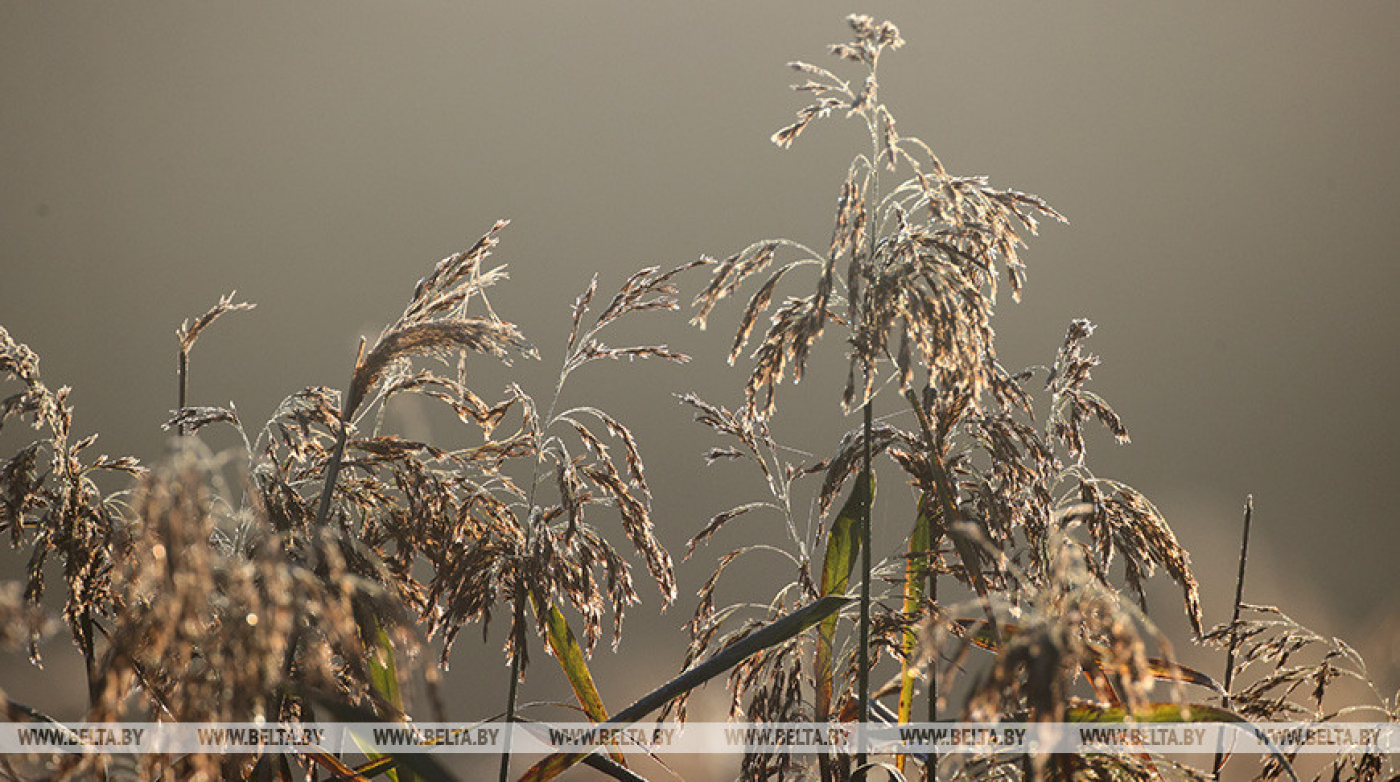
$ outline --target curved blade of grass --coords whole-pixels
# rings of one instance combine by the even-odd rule
[[[1122,697],[1114,681],[1107,673],[1101,663],[1105,656],[1090,643],[1092,659],[1081,662],[1080,671],[1089,683],[1091,688],[1100,702],[1110,708],[1120,708],[1127,705]],[[1140,751],[1130,754],[1140,762],[1148,780],[1155,782],[1162,782],[1163,778],[1153,761],[1149,753]]]
[[[952,624],[956,635],[963,638],[974,646],[994,653],[1000,651],[1002,644],[994,635],[984,619],[975,619],[965,618],[953,620]],[[1009,638],[1020,632],[1019,626],[1014,624],[1002,624],[999,628],[1003,638]]]
[[[595,722],[604,722],[609,718],[589,668],[583,651],[565,617],[558,607],[552,603],[542,605],[544,601],[536,592],[530,591],[530,598],[535,611],[545,616],[547,642],[568,680],[580,705],[588,717]],[[626,767],[624,757],[620,751],[615,750],[610,753],[617,764]]]
[[[391,705],[401,714],[403,710],[402,695],[399,689],[395,655],[392,641],[382,626],[376,626],[367,666],[373,691]]]
[[[398,716],[404,713],[402,694],[399,687],[394,645],[387,632],[377,621],[369,620],[374,622],[374,640],[371,646],[367,667],[372,691],[392,707]],[[387,777],[394,782],[416,782],[417,776],[411,771],[405,769],[403,774],[396,768],[391,768],[387,770]],[[371,761],[380,759],[383,755],[371,752],[367,754]]]
[[[318,751],[301,752],[303,757],[332,772],[331,782],[368,782],[373,776],[379,772],[378,766],[389,766],[389,761],[385,759],[371,761],[360,768],[352,768],[330,753]]]
[[[936,512],[930,498],[926,496],[921,499],[915,524],[909,538],[905,580],[903,610],[906,616],[912,616],[921,610],[924,598],[925,585],[932,545],[932,514]],[[905,724],[911,721],[916,673],[913,657],[918,644],[918,633],[910,627],[903,632],[900,689],[896,719],[898,724]],[[896,765],[900,773],[904,771],[906,756],[902,754],[896,758]]]
[[[1066,709],[1065,716],[1067,722],[1102,723],[1121,723],[1126,722],[1159,723],[1227,722],[1237,724],[1250,724],[1243,717],[1221,708],[1203,705],[1171,702],[1153,702],[1134,707],[1109,707],[1087,704],[1072,706]]]
[[[855,484],[832,524],[828,536],[820,582],[821,596],[844,595],[849,587],[850,576],[855,566],[860,549],[859,528],[861,509],[869,496],[873,500],[873,481],[868,481],[865,473],[857,474]],[[834,637],[840,614],[835,613],[819,622],[814,664],[816,681],[815,698],[815,717],[819,722],[828,718],[834,693]]]
[[[587,756],[581,762],[620,782],[648,782],[645,778],[637,774],[626,767],[619,764],[608,757],[594,753]]]
[[[833,521],[828,535],[821,576],[820,587],[822,596],[846,594],[861,548],[861,528],[862,510],[873,497],[873,476],[861,471],[847,499]],[[830,719],[834,690],[834,638],[839,619],[839,612],[825,619],[819,624],[814,660],[815,691],[814,696],[814,717],[819,721]],[[818,757],[823,782],[830,782],[837,777],[831,767],[831,757],[825,753]]]
[[[827,595],[802,608],[792,612],[735,641],[623,709],[599,727],[612,728],[625,726],[664,706],[667,702],[725,672],[757,652],[788,640],[822,621],[851,601],[843,596]],[[521,778],[521,782],[547,782],[583,760],[588,753],[555,753],[535,764]]]
[[[1199,671],[1177,663],[1157,658],[1148,658],[1146,662],[1150,673],[1157,679],[1172,681],[1178,680],[1213,690],[1217,692],[1224,692],[1223,687],[1210,676]]]
[[[354,770],[357,775],[371,778],[393,766],[393,759],[388,757],[384,757],[375,760],[371,760],[355,768]]]
[[[427,782],[454,782],[454,778],[432,755],[408,752],[398,753],[379,753],[356,771],[362,776],[401,770],[409,771]],[[353,723],[372,723],[381,721],[382,716],[370,709],[346,703],[337,695],[310,688],[300,688],[296,695],[319,703],[339,721]]]

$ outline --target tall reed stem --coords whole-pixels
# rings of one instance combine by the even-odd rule
[[[178,354],[177,379],[177,412],[185,409],[187,405],[187,385],[188,363],[188,353],[182,348]],[[177,425],[177,435],[185,435],[185,426],[182,422]]]
[[[935,645],[931,650],[927,669],[928,687],[927,721],[931,723],[938,720],[938,697],[939,665],[938,650]],[[936,540],[930,535],[930,548],[928,554],[928,585],[927,592],[930,603],[936,607],[938,603],[938,574],[936,562]],[[928,755],[925,768],[925,779],[931,782],[936,782],[938,757],[935,751]]]
[[[342,416],[335,445],[326,467],[324,483],[317,514],[317,524],[322,527],[328,522],[331,508],[334,490],[342,464],[348,436],[349,423],[346,416]]]
[[[1239,639],[1233,629],[1239,623],[1246,569],[1249,538],[1253,509],[1253,496],[1248,494],[1246,501],[1234,604],[1231,624],[1232,630],[1228,641],[1224,679],[1224,687],[1225,693],[1222,698],[1224,708],[1229,709],[1231,705],[1229,693],[1231,689],[1235,668],[1235,660]],[[1217,745],[1213,764],[1212,777],[1219,781],[1223,760],[1223,750]]]
[[[865,730],[870,718],[870,619],[872,564],[871,545],[871,525],[873,492],[868,492],[862,508],[861,533],[861,555],[862,583],[860,599],[858,673],[858,750],[856,758],[857,769],[866,764],[866,739]],[[872,436],[872,402],[867,399],[863,411],[863,479],[867,485],[873,485],[871,440]]]
[[[499,782],[508,782],[512,754],[511,743],[511,734],[516,716],[522,650],[517,648],[511,656],[511,668],[508,686],[507,707],[505,718],[506,735],[499,767]],[[524,586],[517,584],[514,611],[523,612],[523,605],[526,598]]]

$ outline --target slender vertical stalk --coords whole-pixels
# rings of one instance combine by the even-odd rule
[[[274,718],[280,721],[289,703],[293,697],[286,682],[290,682],[296,660],[297,652],[303,632],[303,628],[297,627],[293,631],[284,651],[282,666],[282,676],[283,684],[279,690]]]
[[[510,679],[508,685],[507,706],[505,718],[506,734],[499,769],[499,782],[508,782],[512,752],[511,747],[511,733],[516,717],[516,710],[518,699],[518,687],[521,670],[521,649],[515,649],[511,657]],[[523,612],[526,596],[524,586],[517,584],[514,605],[515,612]],[[516,616],[514,620],[519,621],[523,618]]]
[[[1253,496],[1248,494],[1246,501],[1242,538],[1240,550],[1235,597],[1231,623],[1232,629],[1227,647],[1226,664],[1224,678],[1224,687],[1225,693],[1222,697],[1223,706],[1227,709],[1231,706],[1229,693],[1231,689],[1235,666],[1235,660],[1238,644],[1238,637],[1232,630],[1238,624],[1240,616],[1247,562],[1248,543],[1253,511]],[[1218,744],[1214,757],[1212,776],[1219,781],[1223,758],[1222,750]]]
[[[861,539],[862,586],[860,608],[858,677],[858,737],[857,768],[865,765],[867,757],[865,727],[870,722],[870,616],[872,564],[872,492],[868,496],[862,512]],[[865,197],[868,203],[874,205],[874,218],[866,233],[866,261],[873,267],[876,261],[877,237],[880,231],[879,209],[880,185],[880,140],[878,123],[873,114],[866,113],[866,121],[871,141],[871,149]],[[863,473],[868,484],[873,486],[872,455],[873,403],[867,396],[863,409]],[[857,330],[857,341],[863,352],[870,347],[870,316],[853,292],[851,305],[859,308],[852,324]],[[876,50],[870,65],[870,81],[875,83],[880,51]],[[865,359],[866,378],[871,378],[875,370],[875,356],[867,355]],[[851,261],[854,265],[858,260],[859,253],[853,250]]]
[[[1253,509],[1253,496],[1247,496],[1238,569],[1236,590],[1232,618],[1232,624],[1238,623],[1243,599],[1243,591],[1246,573],[1249,538]],[[1227,653],[1227,665],[1224,678],[1227,695],[1232,682],[1234,671],[1234,664],[1238,643],[1237,635],[1232,634]]]
[[[858,750],[855,762],[858,768],[866,764],[866,739],[865,730],[870,718],[870,615],[872,566],[871,543],[871,524],[873,495],[871,491],[862,507],[861,538],[861,553],[862,585],[860,599],[858,673]],[[873,484],[872,467],[872,401],[866,400],[863,412],[863,476],[868,485]]]
[[[928,687],[927,721],[931,723],[936,722],[938,718],[939,649],[935,645],[929,652],[929,660],[927,669]],[[938,603],[938,572],[935,560],[937,544],[936,539],[930,536],[929,562],[927,595],[931,604],[936,607]],[[937,766],[939,757],[936,752],[931,752],[927,757],[925,769],[925,779],[929,782],[937,782]]]
[[[187,384],[188,362],[188,354],[182,345],[178,354],[177,377],[177,412],[184,409],[187,405]],[[177,433],[182,436],[186,433],[184,424],[180,423],[177,427]]]
[[[318,525],[322,527],[328,522],[334,491],[342,464],[348,436],[348,430],[363,398],[361,394],[356,392],[356,378],[362,366],[366,343],[363,337],[360,341],[350,382],[342,401],[336,443],[326,467],[322,492],[316,517]]]
[[[507,782],[512,751],[510,737],[516,715],[523,649],[515,649],[512,655],[505,719],[507,733],[500,764],[499,782]],[[524,526],[525,549],[530,551],[535,531],[535,500],[545,456],[544,448],[540,447],[536,451],[524,509],[526,522]],[[571,338],[562,366],[556,380],[556,386],[542,425],[539,431],[540,435],[553,424],[564,385],[571,372],[570,362],[577,354],[576,342]],[[516,583],[512,610],[514,626],[523,626],[527,600],[531,598],[525,583]],[[598,323],[584,335],[582,343],[586,345],[602,326]],[[538,598],[534,608],[541,617],[548,604]],[[555,648],[552,653],[563,663],[564,654]],[[603,713],[600,701],[596,706],[599,714]],[[590,718],[599,719],[597,715],[589,714]],[[521,643],[527,643],[522,636]]]
[[[342,416],[335,446],[326,467],[324,482],[316,519],[319,527],[328,523],[334,490],[342,464],[348,435],[349,422]]]
[[[357,624],[366,643],[374,647],[370,655],[371,691],[380,696],[396,710],[395,718],[402,719],[402,698],[397,689],[395,651],[393,644],[376,617],[368,614],[362,615],[357,613]],[[326,466],[323,489],[317,513],[317,526],[323,528],[329,521],[334,492],[342,466],[350,428],[355,409],[348,393],[339,418],[339,427],[334,448]],[[389,778],[398,782],[407,782],[419,778],[407,769],[396,769],[389,772]],[[299,653],[300,634],[294,636],[288,650],[289,660]]]
[[[102,683],[99,678],[94,646],[96,641],[94,635],[94,624],[89,613],[84,612],[79,622],[86,640],[83,650],[89,705],[90,710],[95,709],[101,697]]]

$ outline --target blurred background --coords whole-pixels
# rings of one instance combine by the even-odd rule
[[[475,361],[476,391],[490,399],[513,377],[541,397],[552,391],[573,299],[597,270],[605,294],[637,268],[726,255],[759,238],[785,236],[819,246],[828,240],[838,183],[865,140],[853,121],[818,123],[787,152],[767,141],[804,104],[784,63],[797,58],[833,66],[823,47],[848,38],[843,16],[856,11],[895,21],[909,44],[883,61],[882,94],[907,134],[927,140],[950,170],[1041,195],[1071,220],[1030,241],[1025,301],[1002,300],[997,325],[1001,360],[1011,369],[1050,361],[1071,318],[1088,317],[1100,327],[1088,346],[1105,358],[1094,385],[1127,421],[1134,444],[1092,443],[1090,466],[1153,497],[1193,556],[1210,624],[1228,619],[1244,497],[1257,498],[1247,601],[1280,605],[1302,623],[1357,645],[1387,694],[1400,682],[1400,602],[1394,580],[1400,537],[1393,510],[1400,418],[1393,400],[1400,326],[1393,228],[1400,174],[1394,134],[1400,103],[1394,40],[1400,5],[1384,2],[973,3],[725,2],[695,3],[38,3],[3,0],[0,24],[0,324],[39,353],[49,386],[72,385],[78,435],[101,431],[99,450],[161,460],[175,391],[175,328],[233,289],[258,309],[229,316],[204,336],[192,355],[191,403],[228,404],[256,429],[284,396],[309,385],[345,386],[357,341],[393,319],[430,266],[509,217],[495,261],[509,263],[511,279],[491,292],[493,306],[538,344],[543,359],[506,368]],[[731,304],[701,334],[680,314],[643,317],[609,343],[664,341],[696,358],[687,366],[595,366],[572,380],[565,401],[595,403],[624,417],[641,440],[663,539],[679,562],[686,540],[716,512],[763,495],[754,475],[701,462],[713,440],[672,398],[687,390],[732,407],[739,402],[744,370],[723,363],[739,307]],[[678,568],[682,598],[664,614],[646,582],[617,654],[600,646],[595,663],[602,693],[615,709],[678,671],[695,593],[719,556],[742,541],[783,538],[774,518],[752,517],[728,530]],[[502,709],[506,674],[498,626],[461,635],[448,678],[452,719],[484,718]],[[839,415],[840,370],[821,367],[805,384],[783,387],[777,437],[817,454],[858,420]],[[0,689],[68,719],[83,711],[78,659],[59,636],[41,673],[12,657],[0,673]],[[1190,648],[1176,590],[1160,576],[1151,606],[1185,658],[1218,673],[1220,654]],[[452,444],[469,436],[408,405],[397,413],[400,432]],[[548,659],[536,653],[525,699],[562,699],[568,691]],[[908,493],[886,481],[885,527],[904,528]],[[2,576],[21,578],[23,559],[7,556]],[[234,448],[231,433],[210,432],[211,447]],[[26,433],[4,432],[6,454]],[[701,704],[723,701],[713,684]]]

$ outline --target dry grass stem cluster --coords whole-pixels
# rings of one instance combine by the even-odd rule
[[[596,273],[572,305],[555,384],[537,394],[513,381],[500,390],[480,387],[479,363],[538,359],[542,352],[492,306],[489,295],[508,275],[491,261],[506,222],[435,265],[373,342],[362,341],[343,390],[316,386],[291,392],[262,427],[251,429],[233,407],[204,406],[186,399],[195,343],[219,317],[253,308],[230,295],[179,328],[172,454],[155,465],[98,453],[76,424],[67,389],[49,387],[31,350],[0,328],[0,435],[20,443],[0,464],[0,527],[28,558],[27,578],[0,585],[0,644],[27,647],[37,665],[39,639],[66,630],[85,665],[89,720],[238,721],[528,719],[517,688],[536,650],[554,657],[586,719],[620,725],[654,714],[683,721],[695,686],[727,677],[731,717],[757,722],[1148,719],[1165,721],[1400,719],[1396,698],[1376,692],[1360,656],[1342,641],[1316,636],[1275,608],[1237,604],[1233,620],[1207,631],[1192,561],[1159,510],[1137,490],[1092,471],[1086,432],[1096,426],[1126,444],[1127,427],[1091,386],[1093,324],[1075,319],[1049,364],[1011,372],[998,361],[993,327],[1000,289],[1019,300],[1026,280],[1025,242],[1043,220],[1064,221],[1042,198],[949,172],[928,143],[901,132],[880,91],[879,68],[905,42],[894,24],[850,16],[851,40],[830,47],[838,67],[791,63],[811,101],[771,140],[785,148],[828,118],[861,121],[870,143],[846,164],[827,243],[763,238],[722,259],[638,270],[607,296]],[[631,422],[569,393],[568,379],[602,361],[688,359],[662,344],[615,346],[605,341],[614,323],[680,309],[682,283],[702,275],[692,296],[693,324],[703,328],[744,295],[727,359],[747,365],[742,392],[725,405],[680,393],[712,470],[757,471],[761,496],[729,492],[696,528],[685,557],[707,561],[677,678],[622,710],[609,712],[588,663],[605,634],[615,649],[650,580],[661,608],[690,592],[657,534],[652,488]],[[963,756],[752,753],[741,759],[742,780],[971,779],[1210,779],[1215,771],[1146,755]],[[407,754],[345,759],[313,751],[287,755],[153,756],[66,755],[0,758],[5,778],[432,779],[450,776],[437,761]],[[836,442],[784,442],[779,386],[802,379],[818,350],[841,349],[847,380],[828,408],[849,430]],[[446,707],[438,686],[463,629],[486,631],[493,617],[505,623],[506,703]],[[1195,639],[1230,651],[1225,685],[1176,662],[1172,644],[1148,617],[1145,582],[1160,571],[1177,586]],[[390,404],[407,394],[441,405],[472,433],[472,446],[451,448],[395,434]],[[541,759],[519,778],[543,782],[582,762],[615,779],[641,779],[647,764],[603,751]],[[1344,753],[1319,778],[1378,780],[1397,772],[1391,757]],[[769,594],[731,578],[757,556],[771,572],[775,555],[787,579]],[[211,454],[200,439],[208,426],[235,430],[244,446],[233,454]],[[1259,758],[1262,778],[1295,777],[1294,756]],[[11,721],[54,721],[41,705],[5,702]],[[45,613],[48,592],[62,593],[61,622]],[[525,762],[505,754],[499,776],[515,777]]]

